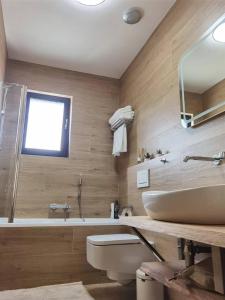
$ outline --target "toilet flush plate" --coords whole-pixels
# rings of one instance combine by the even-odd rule
[[[145,170],[141,170],[137,171],[137,188],[142,188],[149,187],[150,185],[150,170],[148,169],[143,169]]]

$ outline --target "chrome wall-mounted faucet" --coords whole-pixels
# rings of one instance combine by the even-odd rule
[[[213,157],[197,156],[185,156],[183,160],[184,162],[188,162],[190,160],[208,161],[212,161],[215,165],[220,165],[223,161],[225,158],[225,152],[220,152],[219,154],[215,155],[211,156]]]
[[[49,209],[53,211],[54,212],[59,209],[60,211],[60,209],[64,211],[64,221],[66,222],[69,211],[71,208],[72,207],[68,204],[67,203],[63,204],[60,204],[53,203],[49,204]]]

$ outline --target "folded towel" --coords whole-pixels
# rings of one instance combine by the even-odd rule
[[[132,111],[133,112],[128,112],[123,115],[123,117],[116,119],[111,125],[111,129],[114,131],[123,124],[127,124],[131,122],[133,120],[134,116],[134,112]]]
[[[117,121],[119,119],[121,119],[125,117],[130,118],[130,113],[134,113],[132,112],[132,108],[129,104],[129,106],[127,106],[123,108],[118,109],[109,120],[109,124],[111,125]]]
[[[113,147],[113,151],[112,153],[116,158],[116,156],[120,156],[120,153],[125,152],[127,152],[127,131],[126,124],[122,124],[114,133]]]
[[[129,104],[128,106],[118,109],[109,120],[109,125],[110,123],[111,128],[114,132],[113,149],[112,153],[116,158],[116,156],[120,156],[120,153],[127,152],[127,124],[129,124],[134,118],[134,111],[132,111],[132,108]]]

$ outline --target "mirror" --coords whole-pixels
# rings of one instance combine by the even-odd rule
[[[194,127],[225,112],[225,18],[223,21],[213,27],[206,36],[191,48],[182,58],[179,67],[180,90],[181,108],[181,120],[182,124],[185,128],[190,127]]]

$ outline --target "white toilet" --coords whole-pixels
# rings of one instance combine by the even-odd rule
[[[94,268],[106,271],[109,279],[114,280],[122,284],[126,284],[136,278],[136,271],[140,266],[142,262],[147,261],[154,261],[155,258],[151,252],[146,246],[142,244],[140,240],[137,236],[129,234],[113,234],[109,235],[103,235],[87,236],[87,260]]]

